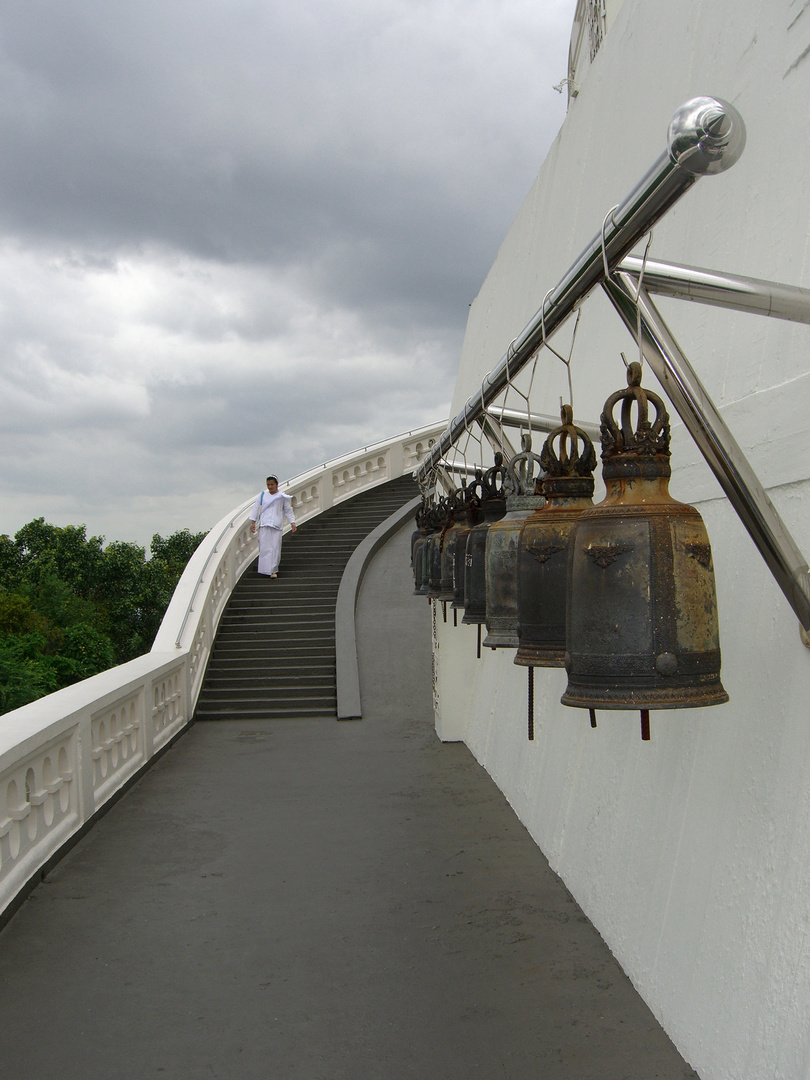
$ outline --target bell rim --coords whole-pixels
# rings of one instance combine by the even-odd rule
[[[601,698],[593,693],[586,695],[567,689],[560,699],[562,704],[570,707],[606,711],[619,711],[660,710],[710,707],[727,703],[731,699],[718,679],[705,688],[705,693],[696,695],[694,686],[680,688],[681,699],[672,696],[679,688],[661,688],[651,692],[649,688],[634,690],[630,689],[625,702],[616,702],[607,697]]]
[[[464,617],[462,619],[462,624],[467,625],[485,624],[485,615],[481,614],[480,618],[478,615],[469,615],[465,613]]]
[[[490,631],[482,642],[482,645],[491,648],[509,648],[516,649],[518,646],[518,641],[517,634],[511,635]]]
[[[550,652],[541,653],[534,650],[528,650],[523,646],[519,646],[513,663],[518,666],[531,667],[556,668],[564,668],[565,664],[563,651],[558,657]]]

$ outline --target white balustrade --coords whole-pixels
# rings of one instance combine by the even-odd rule
[[[185,691],[188,654],[149,654],[61,690],[0,718],[0,913],[52,858],[159,749],[187,724],[190,717]]]
[[[255,557],[258,545],[250,530],[252,499],[226,517],[207,535],[189,562],[170,603],[150,653],[57,692],[0,717],[0,917],[19,894],[130,779],[134,776],[189,723],[192,718],[220,617],[236,582]],[[369,446],[311,470],[280,485],[292,498],[297,521],[305,521],[359,492],[413,471],[447,425],[442,422]]]

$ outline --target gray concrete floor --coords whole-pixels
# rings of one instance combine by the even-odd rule
[[[463,746],[439,744],[432,727],[428,604],[412,596],[406,555],[410,526],[381,550],[369,570],[358,604],[364,719],[198,723],[180,739],[56,868],[0,934],[0,1078],[57,1076],[64,1080],[167,1078],[265,1080],[676,1080],[694,1077],[494,785]]]

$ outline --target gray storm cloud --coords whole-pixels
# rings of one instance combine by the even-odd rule
[[[563,76],[574,0],[536,5],[514,2],[307,2],[291,5],[261,0],[52,0],[7,0],[0,15],[0,236],[3,495],[0,531],[10,532],[40,513],[59,524],[86,522],[91,532],[145,543],[154,531],[207,527],[254,490],[270,465],[286,477],[356,446],[446,416],[468,307],[562,119],[564,102],[550,87]]]

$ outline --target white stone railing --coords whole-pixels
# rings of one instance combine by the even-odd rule
[[[150,653],[0,716],[0,918],[14,908],[15,902],[119,791],[188,724],[192,717],[221,614],[236,582],[254,558],[258,545],[248,528],[252,499],[218,522],[194,553],[176,589]],[[360,492],[413,471],[447,424],[442,422],[369,446],[311,470],[280,486],[292,496],[297,522],[305,521]]]
[[[189,703],[185,694],[187,654],[149,654],[33,702],[0,718],[0,915],[60,850],[157,753],[189,722]]]

